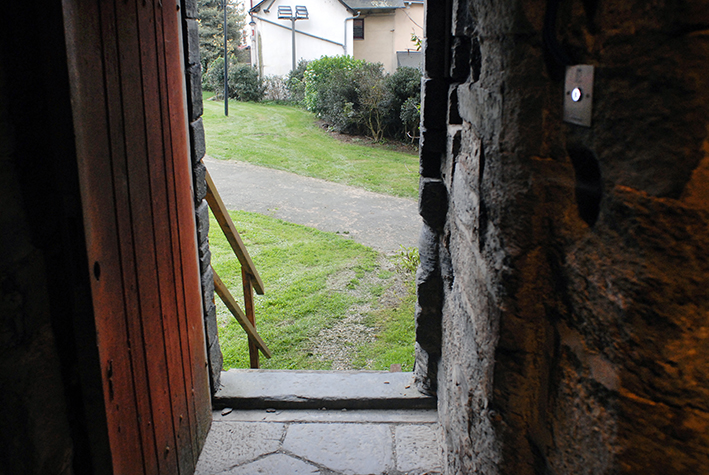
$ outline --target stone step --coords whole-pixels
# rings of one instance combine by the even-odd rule
[[[361,371],[312,371],[232,369],[221,374],[221,386],[214,398],[213,404],[215,408],[254,409],[431,409],[436,407],[436,398],[418,392],[413,381],[413,372]]]

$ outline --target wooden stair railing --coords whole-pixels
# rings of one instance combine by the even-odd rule
[[[271,353],[263,340],[258,334],[255,327],[255,318],[253,300],[253,291],[260,295],[264,295],[264,285],[252,260],[232,221],[208,171],[206,171],[207,192],[206,197],[208,204],[241,265],[245,312],[240,307],[215,270],[214,277],[215,291],[247,334],[249,343],[250,368],[259,369],[259,349],[267,358],[271,358]]]

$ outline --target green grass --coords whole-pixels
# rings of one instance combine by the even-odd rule
[[[332,362],[315,354],[320,332],[338,323],[351,309],[370,306],[372,310],[363,318],[364,324],[376,329],[377,337],[374,342],[351,349],[354,369],[388,369],[390,364],[401,363],[405,371],[411,371],[413,364],[414,320],[413,316],[414,302],[412,276],[400,266],[386,271],[380,264],[383,257],[372,249],[340,236],[253,213],[229,212],[265,284],[265,296],[255,296],[255,312],[258,331],[273,353],[273,359],[261,358],[261,367],[275,369],[330,369]],[[243,330],[217,297],[218,309],[219,339],[224,358],[224,368],[246,368],[249,364],[247,342]],[[216,221],[212,217],[209,237],[213,266],[238,301],[243,302],[240,267]],[[380,296],[390,295],[398,273],[405,273],[409,283],[405,298],[389,298],[386,305],[380,304]]]
[[[265,103],[249,103],[229,101],[229,117],[223,115],[223,102],[205,100],[203,118],[206,136],[208,155],[218,159],[231,159],[291,172],[304,176],[319,178],[390,195],[415,199],[418,194],[418,158],[416,154],[403,153],[382,148],[342,142],[334,138],[315,124],[315,116],[311,113],[296,107]]]

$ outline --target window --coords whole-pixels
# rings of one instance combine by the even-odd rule
[[[353,22],[353,38],[356,39],[364,39],[364,19],[354,19]]]

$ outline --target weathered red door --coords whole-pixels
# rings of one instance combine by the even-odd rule
[[[89,261],[112,466],[115,474],[191,474],[209,428],[211,416],[191,181],[179,12],[174,0],[63,0],[76,139]]]

